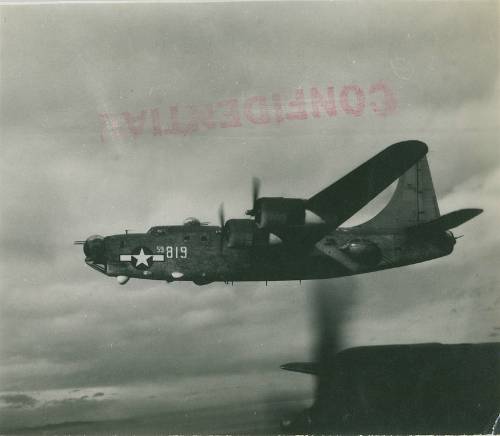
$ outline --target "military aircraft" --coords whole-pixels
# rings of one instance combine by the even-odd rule
[[[500,343],[452,344],[428,343],[367,346],[349,348],[339,352],[328,362],[293,362],[280,366],[285,370],[308,374],[316,376],[317,386],[315,400],[311,407],[282,421],[282,433],[293,434],[500,434],[500,388]]]
[[[308,291],[311,325],[311,361],[286,363],[280,368],[292,372],[313,375],[314,402],[307,408],[297,408],[297,404],[282,408],[273,418],[282,425],[282,434],[500,434],[500,342],[443,344],[433,343],[362,345],[346,348],[347,344],[352,343],[352,327],[359,331],[359,324],[352,321],[353,307],[356,303],[355,292],[356,285],[350,280],[318,282]],[[294,383],[293,378],[287,377],[287,384]]]
[[[253,208],[246,212],[248,219],[225,219],[222,204],[219,210],[220,226],[210,226],[194,218],[187,219],[183,225],[156,226],[143,233],[125,233],[104,237],[96,235],[74,243],[83,245],[86,264],[100,273],[117,278],[118,283],[124,284],[131,278],[173,281],[191,281],[201,286],[212,282],[304,280],[330,278],[365,273],[417,263],[444,256],[452,252],[456,239],[449,230],[480,214],[482,209],[463,209],[441,216],[439,210],[426,157],[428,148],[422,141],[410,140],[391,145],[337,181],[308,199],[273,197],[259,197],[259,180],[253,179]],[[398,178],[396,189],[387,206],[376,216],[363,224],[347,228],[339,227]],[[320,222],[306,221],[306,211],[318,217]]]

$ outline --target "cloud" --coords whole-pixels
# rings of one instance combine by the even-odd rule
[[[24,394],[5,394],[0,396],[0,400],[4,402],[8,407],[14,408],[18,408],[33,407],[37,404],[37,400],[34,398]]]
[[[38,387],[88,386],[107,384],[117,384],[156,379],[168,380],[204,374],[218,374],[237,371],[239,367],[246,367],[245,371],[267,367],[273,359],[265,354],[277,345],[289,329],[304,317],[300,313],[302,304],[299,299],[293,308],[287,299],[294,295],[297,299],[301,293],[300,286],[285,284],[275,286],[274,291],[256,292],[251,285],[241,285],[237,293],[213,285],[197,298],[194,293],[199,291],[181,284],[182,289],[165,291],[154,286],[150,291],[119,296],[106,290],[87,300],[81,310],[89,314],[87,317],[71,308],[68,315],[29,319],[21,323],[18,314],[14,313],[5,321],[17,324],[22,333],[17,339],[6,337],[3,343],[5,357],[17,355],[17,359],[3,367],[4,374],[9,374],[14,386],[19,382]],[[295,319],[282,318],[280,330],[273,317],[286,312],[295,314]],[[37,346],[46,331],[58,332],[50,339],[43,339],[44,347]],[[219,307],[206,319],[206,307]],[[56,301],[64,295],[62,289],[51,296]],[[197,358],[202,349],[205,359]],[[28,379],[26,364],[31,367]],[[121,300],[119,305],[114,304],[117,297]],[[299,346],[306,338],[302,335]],[[73,303],[80,304],[78,298]],[[247,327],[240,329],[241,323]],[[269,332],[275,332],[270,338]]]

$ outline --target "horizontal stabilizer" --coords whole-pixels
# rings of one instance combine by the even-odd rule
[[[469,208],[471,209],[462,209],[444,215],[434,220],[408,228],[409,231],[430,233],[435,232],[442,232],[456,227],[466,222],[482,213],[482,209]]]
[[[372,200],[386,188],[420,160],[424,157],[428,150],[427,146],[422,142],[413,140],[396,143],[390,146],[345,176],[306,201],[306,208],[322,218],[328,223],[337,227],[347,220]]]
[[[316,363],[312,362],[294,362],[290,363],[287,363],[283,365],[280,366],[280,368],[289,371],[309,374],[316,375],[318,374],[318,366]]]

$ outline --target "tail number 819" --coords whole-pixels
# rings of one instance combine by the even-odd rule
[[[188,250],[186,246],[158,246],[160,245],[156,246],[156,252],[159,253],[164,254],[166,259],[171,259],[175,258],[186,259],[188,256]]]

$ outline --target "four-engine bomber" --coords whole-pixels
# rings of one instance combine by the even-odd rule
[[[449,230],[481,213],[481,209],[464,209],[441,216],[439,210],[426,157],[427,146],[419,141],[405,141],[390,146],[330,186],[308,199],[272,197],[259,197],[259,180],[253,179],[253,207],[245,213],[251,218],[225,220],[222,205],[219,211],[220,226],[209,226],[194,218],[187,219],[183,225],[155,226],[145,233],[128,233],[104,237],[96,235],[74,243],[83,245],[86,264],[105,275],[115,277],[121,285],[133,278],[173,281],[191,281],[200,285],[212,282],[292,280],[322,279],[363,273],[412,264],[444,256],[452,252],[456,239]],[[398,178],[398,183],[392,198],[384,209],[367,223],[345,229],[340,226]],[[309,222],[305,216],[316,215],[314,222]]]

